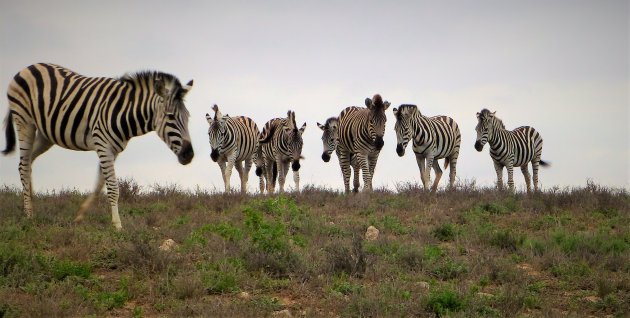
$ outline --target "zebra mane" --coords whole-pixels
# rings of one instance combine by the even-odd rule
[[[487,116],[488,118],[492,118],[492,123],[494,127],[498,127],[502,129],[505,129],[505,126],[501,119],[493,115],[493,113],[489,110],[485,108],[481,110],[480,115],[481,116]]]
[[[337,122],[339,121],[338,117],[331,117],[327,119],[324,125],[327,127],[329,127],[330,124],[335,121]]]
[[[182,101],[184,92],[181,83],[177,77],[171,74],[163,72],[158,71],[146,70],[128,73],[127,73],[120,77],[119,80],[132,84],[134,84],[142,82],[147,83],[151,80],[161,79],[165,82],[174,84],[176,95],[175,99]]]

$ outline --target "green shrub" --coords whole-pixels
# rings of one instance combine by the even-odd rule
[[[84,278],[88,278],[91,274],[92,269],[90,264],[86,264],[77,262],[74,262],[70,260],[60,260],[56,261],[53,261],[51,265],[51,270],[54,278],[58,280],[62,280],[69,276],[75,276]]]
[[[426,301],[426,308],[437,315],[437,316],[448,315],[453,312],[455,312],[463,310],[465,305],[464,300],[458,293],[449,289],[444,289],[442,290],[432,291],[429,295]]]
[[[431,232],[434,237],[441,241],[453,241],[455,238],[457,233],[456,229],[454,225],[450,223],[446,223],[435,228]]]
[[[525,240],[525,236],[522,234],[514,233],[510,228],[505,230],[499,230],[495,231],[490,239],[490,244],[497,247],[511,251],[515,251],[522,245]]]
[[[205,264],[199,264],[198,267],[201,273],[201,280],[206,289],[209,294],[220,294],[237,292],[239,290],[240,278],[244,269],[242,260],[238,259],[224,259],[215,263]]]

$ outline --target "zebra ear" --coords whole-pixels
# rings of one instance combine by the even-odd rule
[[[394,107],[393,110],[393,114],[396,116],[398,116],[398,112],[399,112],[397,108]]]
[[[385,101],[383,105],[384,105],[383,110],[384,111],[388,109],[388,108],[391,104],[390,102],[386,101]]]
[[[206,114],[206,118],[208,123],[211,124],[213,121],[212,115],[211,117],[207,112]]]
[[[317,121],[317,125],[323,132],[325,130],[325,126],[321,124],[318,122]]]
[[[497,111],[491,113],[492,118],[493,117],[495,116],[496,112]]]
[[[480,113],[478,111],[476,114],[477,119],[478,118],[480,117]]]
[[[181,89],[183,90],[183,94],[181,95],[185,95],[189,92],[193,85],[193,81],[192,79]]]
[[[366,98],[365,101],[366,108],[367,106],[369,109],[373,109],[372,108],[374,104],[373,101],[369,98]]]
[[[304,122],[304,123],[300,129],[299,130],[300,137],[304,132],[306,127],[306,122]]]

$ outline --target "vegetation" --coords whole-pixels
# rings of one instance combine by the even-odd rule
[[[331,316],[354,317],[410,316],[491,317],[514,316],[625,316],[630,310],[630,197],[626,190],[606,188],[589,183],[586,187],[548,190],[533,195],[505,193],[461,183],[457,190],[429,194],[413,183],[400,185],[396,193],[380,189],[371,194],[345,194],[306,186],[301,194],[265,196],[182,191],[175,185],[141,188],[132,180],[121,181],[121,215],[125,229],[118,233],[111,227],[106,196],[99,199],[83,224],[73,224],[73,217],[86,194],[73,191],[41,193],[34,196],[35,218],[29,221],[22,214],[20,189],[0,187],[0,317],[63,316],[202,316],[211,313],[216,316],[269,316],[286,308],[294,317]],[[369,225],[377,227],[381,233],[374,242],[363,239]],[[168,238],[178,244],[167,252],[158,248]]]

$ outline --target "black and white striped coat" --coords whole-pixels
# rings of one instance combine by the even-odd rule
[[[263,165],[262,169],[265,176],[267,192],[272,194],[275,190],[275,182],[277,177],[279,185],[279,190],[282,194],[284,190],[284,185],[290,162],[292,167],[296,191],[300,191],[299,180],[300,161],[303,144],[302,136],[307,124],[305,122],[300,129],[297,128],[295,118],[295,112],[289,110],[286,118],[276,118],[271,120],[266,123],[260,136],[260,142],[262,161]]]
[[[353,106],[343,110],[339,116],[339,142],[337,148],[337,153],[344,180],[345,193],[350,192],[349,181],[352,167],[356,170],[358,167],[363,173],[364,187],[364,191],[371,191],[373,175],[380,151],[384,144],[383,138],[385,131],[386,118],[385,111],[391,104],[383,100],[380,95],[376,94],[373,99],[367,98],[365,100],[366,108]],[[357,183],[355,180],[355,192],[358,188]]]
[[[548,166],[548,163],[541,159],[543,140],[541,136],[533,127],[527,126],[522,126],[510,131],[506,130],[505,126],[501,120],[495,116],[495,112],[491,112],[486,108],[477,113],[478,124],[476,126],[477,138],[475,145],[475,149],[481,153],[485,144],[489,142],[490,148],[490,155],[493,160],[496,173],[497,173],[497,187],[502,190],[503,184],[503,167],[506,167],[508,172],[508,185],[510,191],[514,192],[513,171],[513,167],[521,167],[526,183],[528,193],[531,191],[530,178],[528,167],[528,163],[532,163],[534,190],[538,191],[538,175],[539,165]]]
[[[413,140],[413,150],[415,154],[417,163],[420,170],[420,175],[424,188],[427,189],[430,182],[430,171],[432,167],[435,171],[436,177],[431,189],[435,193],[440,179],[442,175],[442,171],[437,162],[438,159],[445,159],[444,169],[450,165],[449,184],[449,188],[453,187],[455,182],[457,161],[461,142],[461,135],[457,123],[451,118],[447,116],[439,116],[429,117],[423,116],[417,106],[408,104],[392,109],[396,119],[395,129],[397,137],[397,144],[396,151],[398,155],[402,157],[410,140]]]
[[[177,156],[181,164],[188,164],[194,155],[187,127],[189,114],[184,104],[184,97],[192,86],[192,80],[184,87],[174,75],[153,71],[126,75],[120,78],[86,77],[63,67],[52,64],[40,63],[29,66],[15,75],[8,88],[9,110],[6,129],[7,147],[3,153],[8,154],[14,150],[16,142],[15,128],[20,145],[20,158],[19,171],[23,188],[24,210],[28,218],[32,216],[32,204],[31,165],[36,158],[54,145],[73,150],[96,151],[100,161],[98,180],[93,194],[82,204],[76,220],[80,221],[106,182],[113,224],[118,229],[122,228],[118,210],[118,185],[114,169],[114,162],[118,154],[124,149],[131,138],[155,131]]]
[[[213,109],[215,113],[213,117],[206,113],[206,118],[209,124],[208,135],[211,148],[211,159],[219,164],[226,192],[230,192],[230,181],[232,170],[235,166],[241,181],[241,192],[245,193],[247,189],[247,183],[250,170],[254,161],[259,144],[258,138],[260,133],[256,124],[251,118],[243,116],[230,117],[229,115],[223,115],[219,110],[218,106],[214,104]]]

